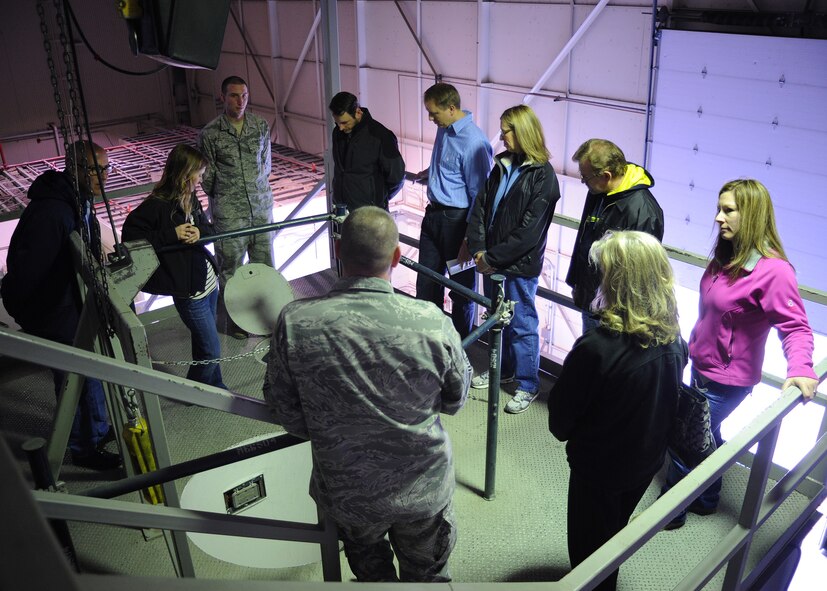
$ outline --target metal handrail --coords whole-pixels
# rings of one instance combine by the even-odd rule
[[[764,494],[771,457],[782,419],[803,400],[801,393],[796,387],[789,387],[779,399],[632,521],[628,525],[561,580],[566,589],[580,589],[591,583],[602,580],[638,550],[713,482],[720,477],[746,452],[757,442],[764,470],[751,470],[750,481],[738,523],[681,582],[676,589],[696,589],[702,587],[740,550],[747,546],[756,530],[789,494],[791,485],[797,485],[827,457],[827,435],[822,433],[817,444],[798,465],[809,468],[805,471],[797,466],[788,472],[789,478],[775,485],[772,492]],[[807,508],[814,510],[827,495],[822,481],[821,493],[812,499]],[[815,368],[821,382],[827,374],[827,358]]]

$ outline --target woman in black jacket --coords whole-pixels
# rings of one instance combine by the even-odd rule
[[[504,298],[517,303],[512,321],[503,331],[502,382],[517,381],[517,387],[514,396],[505,407],[505,411],[514,414],[525,412],[539,391],[539,324],[535,301],[540,274],[542,270],[547,234],[560,193],[557,177],[549,162],[550,154],[546,147],[542,126],[532,109],[524,104],[507,109],[500,118],[501,135],[506,151],[496,156],[494,166],[483,190],[475,201],[466,234],[468,251],[473,257],[478,271],[484,275],[484,287],[487,295],[491,297],[491,283],[487,276],[495,272],[505,275]],[[488,386],[488,371],[471,380],[475,389]]]
[[[149,196],[127,216],[123,226],[123,240],[146,239],[157,251],[163,247],[179,244],[190,246],[158,254],[160,265],[144,287],[142,291],[160,295],[171,295],[177,311],[191,333],[192,353],[193,360],[200,361],[220,358],[221,350],[216,324],[216,312],[218,292],[215,260],[204,246],[195,244],[201,237],[214,233],[194,193],[208,164],[199,150],[180,143],[169,154],[162,177]],[[186,377],[195,381],[225,389],[219,363],[190,366]]]
[[[686,346],[680,336],[673,273],[664,249],[655,237],[643,232],[624,231],[607,234],[592,246],[589,259],[601,271],[602,277],[593,309],[600,318],[600,326],[587,332],[576,341],[549,396],[549,429],[558,440],[567,441],[566,450],[571,471],[568,495],[568,546],[571,565],[575,567],[623,528],[655,475],[664,464],[668,433],[674,420],[679,386],[688,355]],[[615,589],[618,574],[615,570],[596,589],[603,591]]]

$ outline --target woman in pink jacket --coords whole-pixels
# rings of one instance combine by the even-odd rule
[[[771,327],[776,326],[788,365],[787,378],[782,390],[793,385],[801,390],[805,400],[811,399],[818,384],[812,363],[813,337],[799,293],[794,269],[787,259],[777,232],[772,202],[765,186],[756,180],[742,179],[726,183],[720,190],[715,221],[719,226],[719,233],[710,262],[700,282],[699,317],[691,334],[689,344],[693,383],[707,395],[710,406],[712,431],[718,446],[723,444],[720,431],[721,424],[760,381],[766,341]],[[691,513],[708,516],[716,511],[723,480],[718,479],[687,508]],[[690,470],[673,458],[669,467],[664,492],[679,481]],[[676,529],[685,523],[686,515],[683,511],[665,529]]]

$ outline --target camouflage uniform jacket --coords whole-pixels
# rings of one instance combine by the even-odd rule
[[[272,220],[273,197],[269,182],[271,167],[271,148],[269,128],[265,120],[249,112],[245,116],[244,124],[239,134],[222,113],[202,129],[199,139],[199,148],[209,162],[202,180],[202,187],[209,198],[211,216],[218,232],[268,223]]]
[[[382,278],[354,277],[340,279],[328,295],[293,302],[284,307],[273,335],[268,371],[269,385],[264,394],[287,432],[311,440],[313,460],[310,494],[328,515],[339,523],[358,524],[411,521],[436,515],[451,499],[455,485],[450,438],[441,424],[439,413],[454,414],[465,404],[472,370],[450,319],[432,304],[394,293],[390,283]]]

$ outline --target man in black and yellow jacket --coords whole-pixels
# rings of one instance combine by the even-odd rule
[[[610,230],[632,230],[646,232],[662,241],[664,230],[663,212],[649,189],[654,186],[654,179],[643,167],[628,162],[620,148],[610,141],[602,139],[590,139],[582,144],[573,155],[572,160],[578,163],[581,181],[589,188],[574,247],[566,282],[572,289],[574,302],[583,313],[583,333],[597,325],[597,321],[590,315],[590,305],[595,297],[600,280],[600,272],[589,260],[589,252],[592,244]]]

